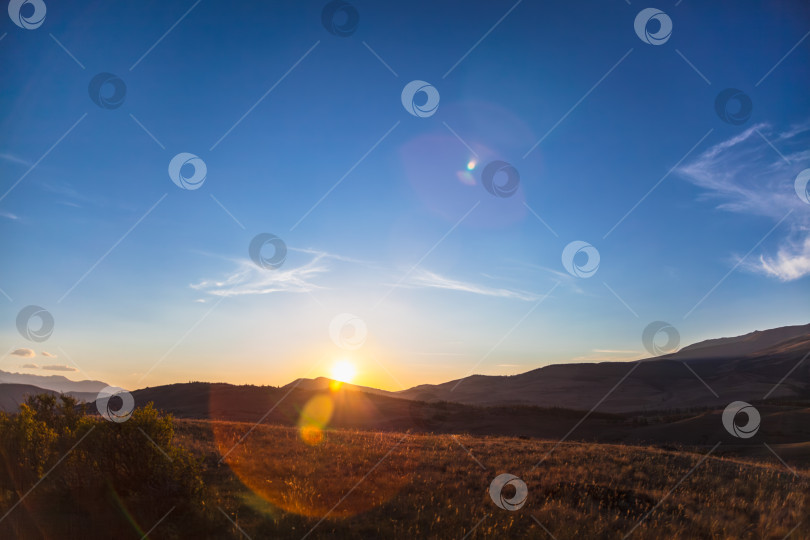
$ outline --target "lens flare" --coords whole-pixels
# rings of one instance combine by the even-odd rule
[[[261,403],[248,404],[234,399],[234,393],[227,388],[213,385],[209,393],[209,410],[213,418],[224,418],[242,414],[253,407],[259,410],[273,409],[271,414],[248,435],[241,422],[217,421],[210,424],[219,454],[223,457],[223,461],[255,498],[247,494],[256,504],[255,508],[269,516],[277,516],[284,512],[320,519],[326,516],[334,522],[384,507],[413,480],[413,463],[420,463],[420,457],[399,434],[360,432],[354,429],[356,425],[366,425],[380,416],[379,405],[372,396],[360,392],[298,389],[290,392],[281,388],[256,393],[255,399],[262,399]],[[385,462],[374,470],[373,481],[365,481],[372,464]],[[346,497],[347,486],[356,486],[351,497]],[[256,422],[251,414],[244,419]]]
[[[301,411],[298,424],[301,437],[304,442],[311,445],[315,445],[320,444],[323,440],[323,431],[331,419],[334,409],[334,403],[330,397],[326,395],[317,395],[312,398],[306,403]]]

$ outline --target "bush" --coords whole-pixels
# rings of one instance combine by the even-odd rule
[[[69,449],[76,434],[89,428],[91,421],[84,416],[84,407],[76,407],[76,400],[70,396],[61,396],[60,402],[52,395],[45,394],[30,397],[20,407],[20,411],[13,415],[0,412],[0,482],[4,489],[14,488],[19,489],[36,481],[59,459],[59,455]]]
[[[89,529],[99,526],[98,514],[105,515],[107,531],[139,527],[125,522],[154,523],[172,507],[174,518],[167,521],[165,533],[177,528],[177,522],[200,522],[205,509],[201,464],[190,452],[174,443],[173,417],[159,413],[151,403],[134,410],[128,421],[117,423],[87,415],[86,406],[78,405],[73,397],[44,394],[28,398],[16,414],[0,413],[0,515],[4,514],[33,486],[47,474],[47,481],[43,480],[10,516],[11,526],[18,537],[26,529],[26,521],[36,521],[35,514],[47,508],[50,516],[70,516],[71,526],[79,536],[82,526]]]

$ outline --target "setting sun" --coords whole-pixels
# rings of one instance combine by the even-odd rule
[[[331,374],[331,378],[337,381],[347,383],[351,383],[356,374],[356,368],[352,363],[346,360],[337,361],[332,368]]]

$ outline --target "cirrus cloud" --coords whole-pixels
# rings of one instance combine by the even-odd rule
[[[735,136],[712,146],[690,162],[679,168],[677,172],[688,181],[703,189],[699,200],[716,202],[717,209],[769,218],[787,231],[779,242],[775,254],[761,253],[750,260],[741,261],[744,269],[784,281],[791,281],[810,275],[810,207],[797,197],[794,187],[794,180],[799,171],[810,166],[810,121],[786,129],[778,130],[765,123],[755,125]]]

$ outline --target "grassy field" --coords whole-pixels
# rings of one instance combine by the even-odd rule
[[[335,431],[309,433],[305,443],[298,428],[258,426],[219,463],[251,426],[243,423],[194,421],[177,421],[176,442],[203,457],[206,498],[235,539],[244,533],[252,538],[389,538],[523,538],[622,538],[632,531],[630,538],[755,538],[810,538],[810,471],[798,468],[796,476],[780,463],[763,463],[710,457],[690,472],[710,448],[692,453],[641,447],[578,443],[565,443],[557,447],[538,468],[532,468],[554,446],[555,442],[512,438]],[[505,471],[524,479],[530,492],[525,506],[515,513],[497,508],[487,493],[492,478]],[[158,528],[152,537],[161,538]]]
[[[81,413],[70,399],[59,405],[53,396],[32,397],[16,415],[0,415],[0,538],[42,539],[105,538],[127,539],[320,538],[605,538],[804,538],[810,538],[810,472],[805,464],[791,469],[771,455],[742,459],[731,443],[682,449],[585,442],[557,442],[523,437],[448,435],[317,428],[317,410],[302,410],[303,428],[208,420],[174,419],[149,406],[135,410],[127,422],[115,423]],[[514,512],[499,508],[488,495],[491,481],[502,472],[516,475],[528,485],[526,505]],[[503,492],[508,499],[514,492],[511,486]]]

